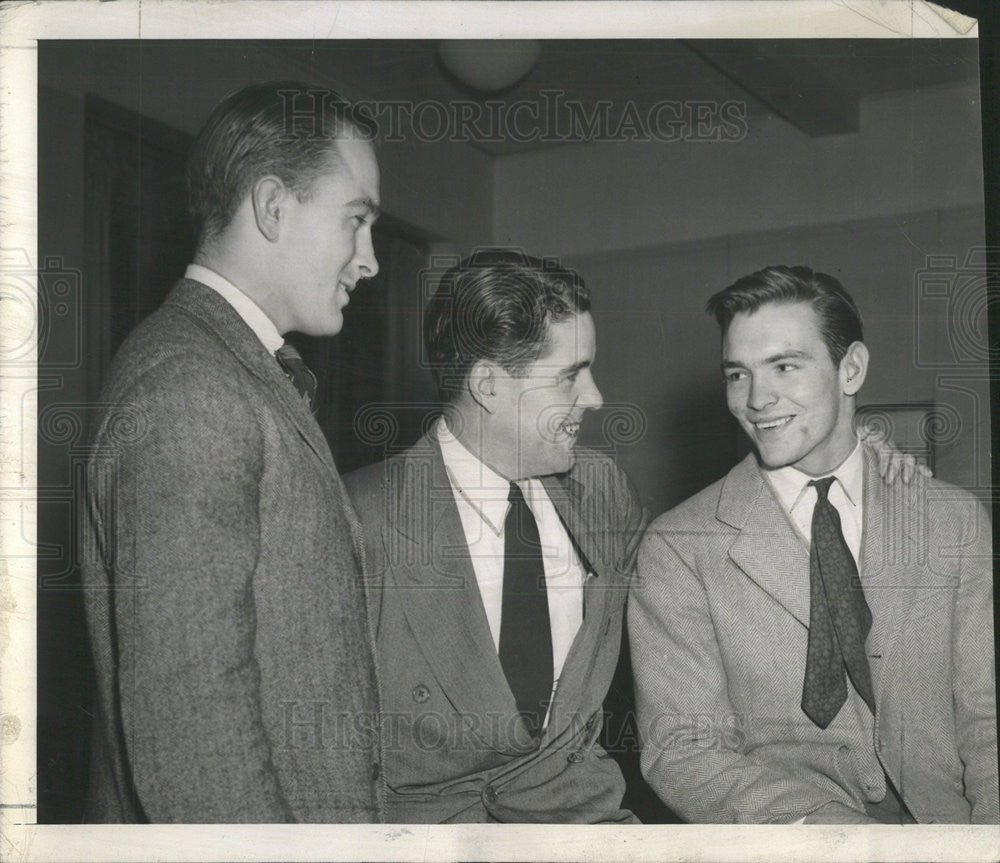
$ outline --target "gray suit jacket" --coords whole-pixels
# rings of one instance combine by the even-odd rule
[[[706,822],[788,822],[833,801],[865,811],[852,748],[871,745],[917,822],[998,822],[998,806],[990,523],[974,496],[939,481],[916,478],[910,486],[882,484],[872,452],[866,450],[860,575],[874,621],[866,643],[876,701],[874,740],[858,740],[841,716],[822,731],[800,709],[809,621],[808,550],[790,525],[751,455],[721,480],[655,521],[644,539],[628,611],[645,777],[664,801],[687,820]]]
[[[548,493],[593,576],[584,587],[584,620],[567,657],[539,746],[528,738],[494,646],[459,515],[437,443],[426,437],[405,454],[348,475],[345,480],[364,525],[370,552],[371,572],[381,589],[370,592],[376,624],[384,723],[387,820],[402,822],[585,822],[633,820],[632,814],[620,809],[625,784],[616,762],[596,743],[602,727],[602,704],[614,672],[619,650],[624,601],[645,516],[625,478],[608,458],[589,451],[579,451],[578,463],[567,475],[542,479]]]
[[[131,333],[114,360],[106,383],[89,466],[89,512],[85,522],[87,610],[98,684],[89,819],[98,821],[209,822],[373,822],[379,814],[377,699],[373,652],[363,589],[363,538],[320,427],[274,359],[224,298],[198,282],[178,282],[163,305]]]

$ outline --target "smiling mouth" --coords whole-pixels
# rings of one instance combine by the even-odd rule
[[[578,421],[572,421],[566,420],[561,423],[560,428],[565,434],[571,437],[576,437],[580,430],[581,423]]]
[[[783,417],[755,422],[751,424],[759,431],[770,431],[782,428],[790,422],[795,417],[791,415]]]

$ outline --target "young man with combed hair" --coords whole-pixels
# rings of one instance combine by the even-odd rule
[[[379,176],[368,119],[331,91],[290,81],[246,87],[219,103],[196,141],[189,165],[190,204],[201,231],[195,259],[161,306],[133,331],[118,352],[105,382],[90,467],[90,507],[85,526],[87,607],[98,688],[88,819],[105,822],[372,822],[381,817],[375,667],[363,589],[364,555],[361,531],[312,408],[316,380],[283,336],[292,330],[320,337],[338,334],[351,290],[377,272],[370,227],[378,211]]]
[[[990,524],[983,506],[970,493],[919,474],[910,485],[880,482],[876,455],[854,432],[855,403],[870,364],[856,304],[836,279],[803,267],[777,266],[743,277],[708,301],[722,331],[722,365],[729,406],[755,450],[719,481],[653,522],[640,548],[637,580],[629,599],[629,625],[645,778],[665,802],[686,819],[698,822],[863,823],[998,823],[997,761]]]
[[[384,718],[387,820],[403,822],[628,822],[636,819],[620,806],[625,788],[619,767],[597,743],[602,725],[602,707],[618,658],[623,605],[645,516],[626,479],[608,456],[576,446],[582,418],[603,403],[592,373],[597,344],[588,291],[575,273],[507,250],[482,250],[446,274],[425,311],[425,347],[444,401],[443,414],[411,449],[344,478],[363,522],[369,546]]]

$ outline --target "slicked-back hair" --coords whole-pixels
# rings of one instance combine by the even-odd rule
[[[473,365],[482,360],[494,362],[517,377],[550,347],[549,326],[590,310],[590,293],[576,271],[560,267],[553,259],[540,260],[513,249],[491,248],[478,250],[444,275],[425,308],[423,324],[425,351],[443,403],[451,402],[463,388]]]
[[[378,131],[373,119],[333,90],[296,81],[277,81],[250,85],[228,95],[213,110],[195,142],[187,164],[187,184],[190,210],[201,244],[212,240],[230,224],[240,203],[258,179],[268,175],[278,176],[302,201],[306,200],[316,179],[336,166],[336,140],[352,135],[371,141]]]
[[[709,298],[706,308],[707,313],[714,315],[724,336],[736,314],[752,314],[765,304],[809,302],[817,314],[820,322],[820,331],[834,365],[838,367],[849,346],[856,341],[864,341],[861,315],[853,299],[836,278],[803,266],[768,266],[741,279]]]

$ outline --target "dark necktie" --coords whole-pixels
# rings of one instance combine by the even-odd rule
[[[317,383],[315,376],[305,363],[296,348],[286,341],[275,353],[276,358],[287,376],[303,398],[311,412],[315,413],[316,409],[315,402]]]
[[[834,476],[808,483],[816,488],[817,500],[813,514],[810,556],[810,616],[805,678],[801,705],[803,710],[818,727],[826,728],[838,713],[847,697],[845,669],[856,689],[874,714],[875,708],[869,667],[864,646],[873,621],[859,579],[856,564],[842,533],[839,513],[827,498]]]
[[[540,734],[553,687],[553,660],[549,611],[540,541],[536,521],[518,486],[511,482],[508,500],[510,504],[504,525],[505,545],[499,649],[500,661],[520,712],[534,737]]]

